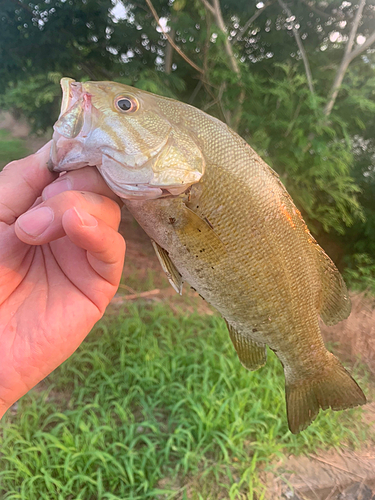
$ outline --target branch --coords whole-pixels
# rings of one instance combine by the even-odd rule
[[[318,15],[325,18],[326,19],[330,19],[328,18],[333,17],[332,15],[328,14],[325,12],[316,7],[314,4],[310,4],[307,0],[302,0],[302,2]]]
[[[110,302],[112,304],[122,305],[125,302],[129,300],[133,300],[143,298],[152,298],[157,295],[161,293],[161,289],[154,289],[152,290],[146,291],[129,295],[121,296],[114,296]]]
[[[351,61],[363,52],[372,45],[375,41],[375,32],[373,32],[366,40],[363,44],[356,47],[350,54],[350,61]]]
[[[235,72],[238,77],[240,77],[240,71],[237,60],[233,52],[232,47],[228,39],[226,28],[222,15],[219,0],[213,0],[214,15],[216,23],[219,28],[225,36],[225,50],[228,56],[231,68]],[[207,0],[201,0],[204,2]]]
[[[344,54],[344,58],[346,58],[348,54],[352,51],[352,49],[357,31],[362,15],[363,9],[365,5],[366,0],[361,0],[355,17],[353,23],[353,24],[345,50]]]
[[[314,93],[313,81],[310,67],[309,62],[298,31],[295,27],[296,19],[292,23],[292,30],[297,44],[302,57],[305,68],[306,75],[309,89],[312,95]],[[294,17],[289,7],[285,4],[283,0],[278,0],[278,2],[282,8],[286,12],[289,17]]]
[[[209,0],[201,0],[205,7],[214,15],[215,15],[215,8],[207,1]]]
[[[199,67],[189,58],[183,52],[174,42],[168,34],[164,29],[160,22],[160,20],[155,10],[151,1],[152,0],[146,0],[146,2],[150,9],[163,34],[167,39],[170,44],[183,59],[191,66],[197,71],[203,74],[205,74],[204,73],[203,69]]]
[[[338,69],[329,93],[329,99],[324,109],[324,115],[329,117],[335,102],[346,71],[350,63],[358,54],[362,52],[375,41],[375,33],[361,46],[357,47],[353,52],[352,49],[357,31],[362,15],[366,0],[361,0],[355,17],[354,19],[352,28],[350,32],[348,42],[347,42],[342,60]]]
[[[273,3],[271,0],[270,2],[266,3],[263,7],[257,10],[249,20],[245,23],[244,27],[240,30],[236,36],[231,42],[238,41],[241,36],[245,34],[245,33],[252,24],[260,15],[265,9]]]
[[[224,45],[225,50],[229,59],[230,67],[237,76],[239,85],[241,90],[238,99],[238,103],[231,120],[229,113],[225,113],[223,108],[220,95],[219,99],[219,104],[225,117],[226,122],[231,124],[233,129],[237,131],[241,116],[242,107],[245,97],[245,90],[241,78],[241,72],[236,58],[233,52],[232,46],[229,41],[221,9],[219,0],[213,0],[214,16],[217,26],[225,36]],[[222,87],[222,91],[224,91],[224,87]]]

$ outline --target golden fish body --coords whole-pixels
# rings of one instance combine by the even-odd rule
[[[309,425],[321,408],[343,409],[365,403],[363,392],[337,359],[325,349],[319,327],[319,315],[328,324],[334,324],[350,315],[350,303],[345,285],[333,263],[311,236],[299,212],[276,174],[251,148],[247,143],[220,121],[191,106],[110,82],[88,82],[81,87],[75,100],[71,89],[72,81],[63,80],[64,98],[61,115],[55,130],[52,164],[56,170],[67,170],[89,164],[96,164],[111,188],[124,199],[125,204],[150,237],[162,266],[175,289],[181,293],[183,280],[187,282],[221,313],[228,325],[230,336],[242,364],[251,371],[266,363],[266,345],[270,347],[282,362],[285,374],[288,423],[292,432],[298,432]],[[91,109],[78,118],[79,99],[90,100]]]

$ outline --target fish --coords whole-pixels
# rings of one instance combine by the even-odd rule
[[[163,270],[174,289],[181,294],[183,283],[187,283],[221,314],[227,325],[230,338],[242,365],[249,370],[256,370],[266,363],[267,345],[276,355],[284,367],[287,420],[290,431],[297,434],[310,425],[322,409],[340,410],[366,404],[366,398],[362,390],[337,358],[326,349],[320,332],[319,317],[329,326],[349,317],[351,305],[346,286],[336,266],[315,240],[276,172],[270,168],[245,140],[219,120],[190,105],[115,82],[79,82],[64,77],[61,82],[63,96],[60,115],[54,127],[49,168],[57,173],[77,169],[88,165],[96,167],[112,191],[117,194],[150,238]]]

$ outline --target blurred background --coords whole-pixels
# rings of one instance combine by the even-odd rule
[[[65,75],[78,80],[114,80],[189,103],[219,118],[239,133],[278,173],[316,238],[338,266],[352,291],[353,311],[349,319],[332,328],[323,327],[324,338],[367,390],[370,402],[375,388],[375,0],[338,1],[322,0],[221,0],[140,0],[133,3],[119,0],[2,0],[0,6],[0,167],[41,147],[51,136],[61,102],[60,78]],[[127,259],[122,282],[106,316],[73,357],[12,408],[1,427],[0,499],[255,499],[375,499],[375,406],[371,402],[365,408],[341,413],[326,412],[301,436],[294,436],[287,430],[281,368],[270,352],[268,367],[248,374],[238,362],[221,319],[187,286],[183,297],[176,297],[160,270],[147,236],[124,210],[121,230],[128,242]]]

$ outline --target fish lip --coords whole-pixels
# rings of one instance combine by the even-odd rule
[[[60,112],[59,119],[74,105],[76,101],[83,97],[85,93],[83,90],[83,84],[74,80],[73,78],[64,77],[60,80],[60,84],[62,91],[62,100]]]
[[[50,153],[50,157],[48,161],[48,169],[52,172],[63,172],[69,170],[74,170],[90,164],[88,160],[82,160],[82,154],[84,146],[82,139],[78,138],[70,139],[55,131],[53,135]],[[59,152],[63,155],[59,157]],[[93,162],[91,166],[95,165]]]

